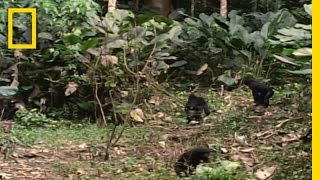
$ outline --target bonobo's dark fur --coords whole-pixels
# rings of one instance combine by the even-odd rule
[[[307,133],[303,136],[301,138],[304,143],[307,143],[312,141],[312,128],[310,128]]]
[[[13,99],[1,99],[0,106],[0,120],[13,120],[15,115],[15,112],[20,109],[25,109],[25,105],[21,100]]]
[[[269,100],[274,94],[273,88],[268,86],[267,84],[251,77],[246,77],[243,82],[246,85],[251,89],[254,100],[254,101],[256,104],[257,105],[261,105],[265,107],[268,107],[269,105]]]
[[[208,147],[198,147],[188,150],[181,155],[175,164],[174,167],[176,174],[181,177],[186,177],[192,174],[194,170],[197,166],[198,165],[203,162],[209,162],[210,151]]]
[[[187,115],[187,120],[189,121],[186,123],[190,123],[193,119],[194,120],[200,121],[202,118],[203,111],[207,117],[210,113],[210,111],[207,102],[203,99],[205,98],[195,96],[194,94],[191,94],[189,97],[187,102],[185,106],[185,111]]]

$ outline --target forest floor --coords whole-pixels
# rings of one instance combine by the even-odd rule
[[[144,110],[147,120],[142,124],[131,127],[127,127],[118,142],[109,149],[109,160],[105,161],[105,134],[111,129],[101,128],[94,125],[82,125],[52,129],[37,128],[30,130],[18,128],[12,128],[15,124],[10,121],[0,121],[0,143],[1,147],[0,162],[0,178],[13,179],[138,179],[178,179],[173,169],[173,165],[180,154],[187,149],[202,144],[208,144],[212,151],[211,162],[203,165],[215,169],[223,166],[223,162],[238,162],[240,168],[235,172],[230,173],[221,171],[220,175],[216,175],[216,179],[295,179],[301,179],[306,180],[311,179],[311,142],[302,142],[301,138],[311,126],[311,115],[301,110],[301,106],[296,104],[290,97],[287,92],[277,92],[271,101],[272,106],[265,108],[254,107],[249,91],[238,90],[231,92],[225,92],[223,96],[216,92],[211,91],[199,94],[206,98],[214,111],[210,116],[206,117],[203,123],[199,125],[186,125],[183,108],[166,97],[154,98]],[[17,139],[23,144],[12,145],[12,139]],[[186,102],[187,97],[186,93],[180,93],[181,99]],[[7,153],[7,157],[4,161],[2,157]],[[162,116],[153,116],[158,113]]]

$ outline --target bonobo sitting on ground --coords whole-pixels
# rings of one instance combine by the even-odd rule
[[[194,94],[191,94],[189,97],[187,102],[185,106],[185,111],[187,115],[188,125],[192,120],[201,121],[202,119],[202,117],[203,111],[207,117],[210,113],[210,111],[207,102],[203,99],[205,98],[195,96]]]
[[[258,107],[260,104],[261,106],[268,107],[269,105],[269,100],[274,94],[273,88],[268,86],[268,85],[254,78],[250,77],[246,77],[243,82],[246,85],[251,89],[254,100],[254,101]]]
[[[194,170],[200,163],[205,162],[209,162],[210,150],[208,146],[203,146],[199,147],[198,147],[188,150],[181,155],[175,164],[174,167],[176,174],[181,177],[187,177],[192,174]]]
[[[15,116],[15,112],[18,110],[25,109],[25,103],[24,105],[23,101],[16,99],[11,98],[7,99],[0,99],[0,120],[13,120]]]

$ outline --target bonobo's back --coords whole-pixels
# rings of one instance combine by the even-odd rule
[[[193,149],[188,150],[181,155],[175,164],[175,166],[174,166],[176,174],[181,177],[182,176],[189,176],[197,166],[198,165],[203,162],[209,162],[210,150],[208,147],[204,147],[200,146],[202,147],[191,148]]]

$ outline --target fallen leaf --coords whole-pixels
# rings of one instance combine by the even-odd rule
[[[100,57],[100,61],[103,66],[106,66],[104,67],[111,65],[109,64],[115,65],[113,64],[118,64],[118,57],[110,55],[101,55]]]
[[[225,148],[221,148],[221,150],[223,153],[227,153],[229,151]]]
[[[236,132],[234,136],[236,141],[242,144],[248,144],[246,140],[246,136],[242,136],[238,135],[237,134]]]
[[[157,106],[160,105],[160,97],[158,96],[152,96],[148,102],[151,104],[153,104]]]
[[[262,168],[257,170],[255,174],[256,177],[262,180],[269,178],[274,172],[276,170],[276,166],[272,166],[270,167]]]
[[[170,106],[173,110],[174,109],[178,107],[179,106],[175,103],[171,103]]]
[[[82,168],[78,168],[80,169],[77,169],[76,173],[79,175],[84,175],[85,174],[85,170]]]
[[[164,119],[166,117],[165,113],[161,112],[157,112],[155,116],[156,119]]]
[[[166,146],[165,141],[160,141],[159,143],[160,147],[165,148]]]
[[[256,149],[254,148],[248,148],[240,150],[242,152],[248,153],[254,151]]]
[[[291,133],[289,134],[288,134],[284,137],[281,138],[281,141],[284,142],[289,142],[299,140],[301,137],[301,135],[297,133]]]
[[[74,82],[69,82],[67,87],[65,91],[65,96],[68,96],[72,94],[77,90],[78,84]]]
[[[130,114],[130,115],[135,121],[140,122],[144,122],[143,118],[144,119],[145,119],[143,111],[139,108],[136,109],[131,111]]]
[[[206,63],[200,67],[197,71],[196,75],[200,75],[208,68],[208,64]]]
[[[280,124],[275,125],[277,126],[274,126],[278,128],[282,126],[287,122],[293,120],[291,119],[287,119],[278,121],[276,122]]]
[[[120,91],[121,98],[122,97],[127,97],[129,94],[129,92],[127,91]]]

